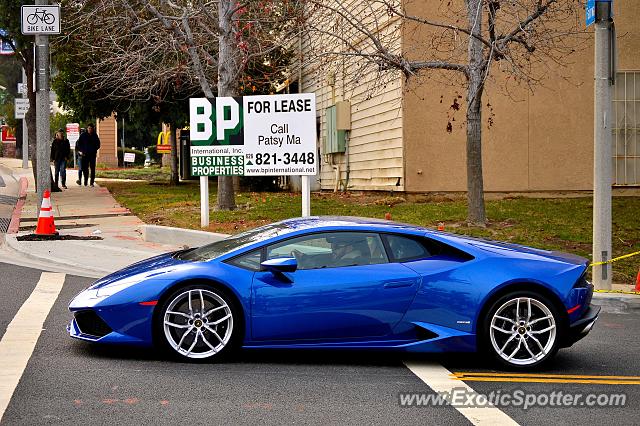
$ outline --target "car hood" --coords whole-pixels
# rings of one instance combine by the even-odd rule
[[[157,256],[135,263],[104,277],[95,282],[91,287],[95,289],[135,276],[139,275],[144,279],[164,274],[173,270],[175,266],[187,263],[187,261],[177,259],[174,257],[177,252],[172,252]]]
[[[476,248],[498,254],[508,256],[512,256],[520,254],[526,257],[536,257],[563,262],[574,265],[584,265],[590,262],[588,259],[572,254],[559,251],[538,249],[518,244],[468,238],[465,238],[468,244]]]

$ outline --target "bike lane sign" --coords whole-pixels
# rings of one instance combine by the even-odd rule
[[[49,34],[60,34],[61,30],[60,19],[60,5],[23,5],[21,8],[21,30],[22,34],[27,35],[40,34],[44,35]]]

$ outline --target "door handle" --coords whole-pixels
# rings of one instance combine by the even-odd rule
[[[384,288],[394,288],[409,287],[413,285],[415,281],[396,281],[392,282],[389,282],[384,284]]]

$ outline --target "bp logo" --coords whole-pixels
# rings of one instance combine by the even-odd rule
[[[244,145],[242,99],[242,97],[218,97],[213,100],[205,98],[190,98],[190,137],[192,146],[215,146]]]

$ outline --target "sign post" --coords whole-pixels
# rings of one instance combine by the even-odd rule
[[[73,144],[79,139],[80,133],[80,127],[79,123],[67,123],[66,126],[66,136],[70,143]]]
[[[1,42],[0,40],[0,55],[13,55],[14,53],[13,49],[10,42],[4,39],[3,38]],[[7,37],[7,31],[3,29],[0,29],[0,35]],[[15,46],[15,41],[13,43]]]
[[[28,98],[14,98],[14,118],[22,120],[25,119],[26,113],[28,112],[30,104]]]
[[[77,161],[75,149],[75,144],[79,138],[80,134],[80,127],[79,123],[66,123],[66,136],[70,143],[71,147],[73,151],[73,157],[74,167],[78,166],[76,165]]]
[[[612,169],[611,110],[613,86],[615,82],[615,61],[614,57],[615,35],[613,23],[612,0],[591,0],[587,2],[586,17],[587,26],[595,22],[595,58],[594,81],[594,169],[593,204],[593,262],[606,262],[612,258],[612,215],[611,211],[612,193]],[[612,275],[611,263],[594,265],[592,276],[596,289],[607,290],[611,289]]]
[[[589,26],[595,23],[596,17],[596,0],[587,0],[585,8],[585,18],[586,26]]]
[[[302,215],[309,216],[310,210],[309,175],[315,175],[317,167],[316,128],[316,102],[314,93],[284,95],[266,95],[235,97],[219,97],[212,100],[205,98],[190,98],[191,172],[192,176],[201,176],[201,226],[208,227],[208,204],[203,189],[204,183],[202,177],[209,176],[263,176],[296,175],[303,176],[303,192]]]
[[[135,163],[135,153],[130,152],[128,153],[123,153],[123,165],[125,165],[127,163]]]
[[[60,5],[48,5],[45,1],[35,5],[25,5],[21,6],[21,32],[25,35],[37,35],[60,34]]]
[[[60,34],[60,5],[49,6],[47,0],[36,0],[36,5],[25,5],[21,7],[21,30],[23,35],[35,35],[36,62],[35,66],[36,80],[36,147],[35,158],[37,158],[36,187],[38,195],[38,207],[42,203],[43,191],[51,189],[51,173],[49,161],[50,151],[49,147],[50,135],[49,79],[50,75],[49,64],[49,45],[48,34]]]

